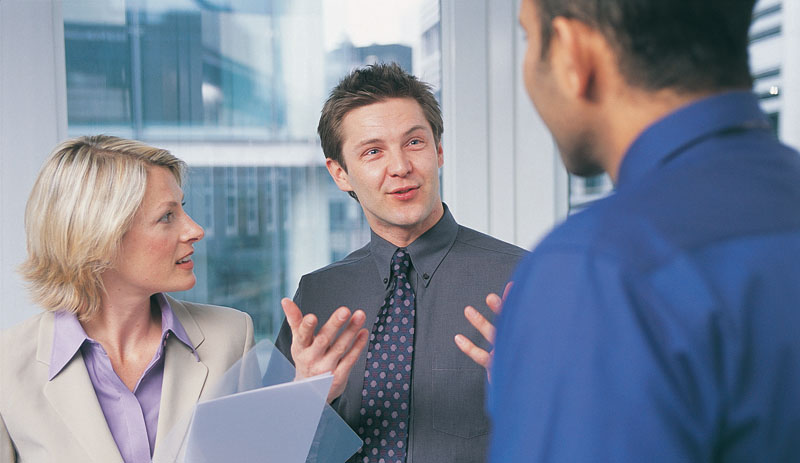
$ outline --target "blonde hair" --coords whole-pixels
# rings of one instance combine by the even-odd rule
[[[186,169],[186,164],[166,150],[153,147],[137,141],[102,135],[80,137],[65,141],[56,147],[41,169],[27,203],[25,218],[28,257],[19,270],[28,283],[34,301],[48,311],[64,310],[74,313],[82,320],[87,320],[100,310],[104,289],[101,276],[112,264],[118,252],[123,235],[127,232],[144,197],[147,181],[147,167],[159,165],[170,170],[181,186]]]

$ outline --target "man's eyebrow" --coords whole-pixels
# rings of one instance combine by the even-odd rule
[[[421,125],[417,125],[412,127],[404,133],[404,136],[410,135],[412,133],[418,130],[425,130],[426,127],[425,127]]]
[[[379,143],[383,140],[377,138],[374,138],[370,139],[364,140],[356,144],[356,148],[359,148],[365,145],[376,144],[374,143]]]
[[[373,138],[364,140],[356,144],[356,149],[366,145],[374,144],[383,142],[383,140],[379,138]],[[415,125],[402,134],[405,137],[418,130],[424,130],[427,128],[422,125]]]

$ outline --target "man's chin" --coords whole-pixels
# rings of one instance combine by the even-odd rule
[[[581,177],[592,177],[604,173],[604,168],[597,159],[598,157],[591,143],[581,143],[577,146],[574,145],[572,149],[560,147],[561,157],[567,171],[574,175]]]
[[[590,163],[583,163],[578,165],[570,166],[566,166],[567,170],[572,174],[581,177],[593,177],[604,173],[604,169],[598,164]]]

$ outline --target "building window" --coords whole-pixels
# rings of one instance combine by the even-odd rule
[[[238,205],[239,201],[237,176],[236,167],[224,167],[225,201],[225,218],[226,216],[225,231],[227,237],[236,236],[238,233]]]
[[[103,133],[138,139],[170,150],[191,166],[184,189],[189,214],[206,230],[205,238],[195,246],[197,284],[192,290],[177,294],[178,298],[234,307],[252,314],[258,338],[274,338],[283,317],[278,301],[293,294],[300,276],[345,255],[369,241],[369,229],[357,203],[337,189],[327,173],[316,133],[319,111],[332,86],[351,68],[376,61],[398,61],[406,70],[425,78],[438,73],[441,65],[436,61],[438,42],[438,0],[410,0],[401,4],[387,0],[374,0],[366,8],[338,0],[243,0],[234,2],[165,0],[161,2],[72,0],[63,4],[69,132],[72,136]],[[424,40],[426,59],[415,61],[421,54]]]
[[[780,25],[771,27],[751,34],[749,39],[751,44],[763,40],[780,35],[782,29]]]
[[[245,169],[246,209],[247,214],[246,223],[247,232],[248,236],[257,236],[259,233],[259,212],[260,210],[258,197],[257,167],[249,167]]]
[[[779,4],[772,5],[762,9],[754,11],[752,17],[752,22],[755,22],[757,20],[774,15],[782,11],[782,3],[777,3]]]

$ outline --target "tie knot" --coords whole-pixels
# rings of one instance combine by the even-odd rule
[[[395,278],[401,278],[399,277],[407,278],[411,263],[410,256],[405,248],[398,248],[394,253],[392,258],[391,265],[392,276]]]

